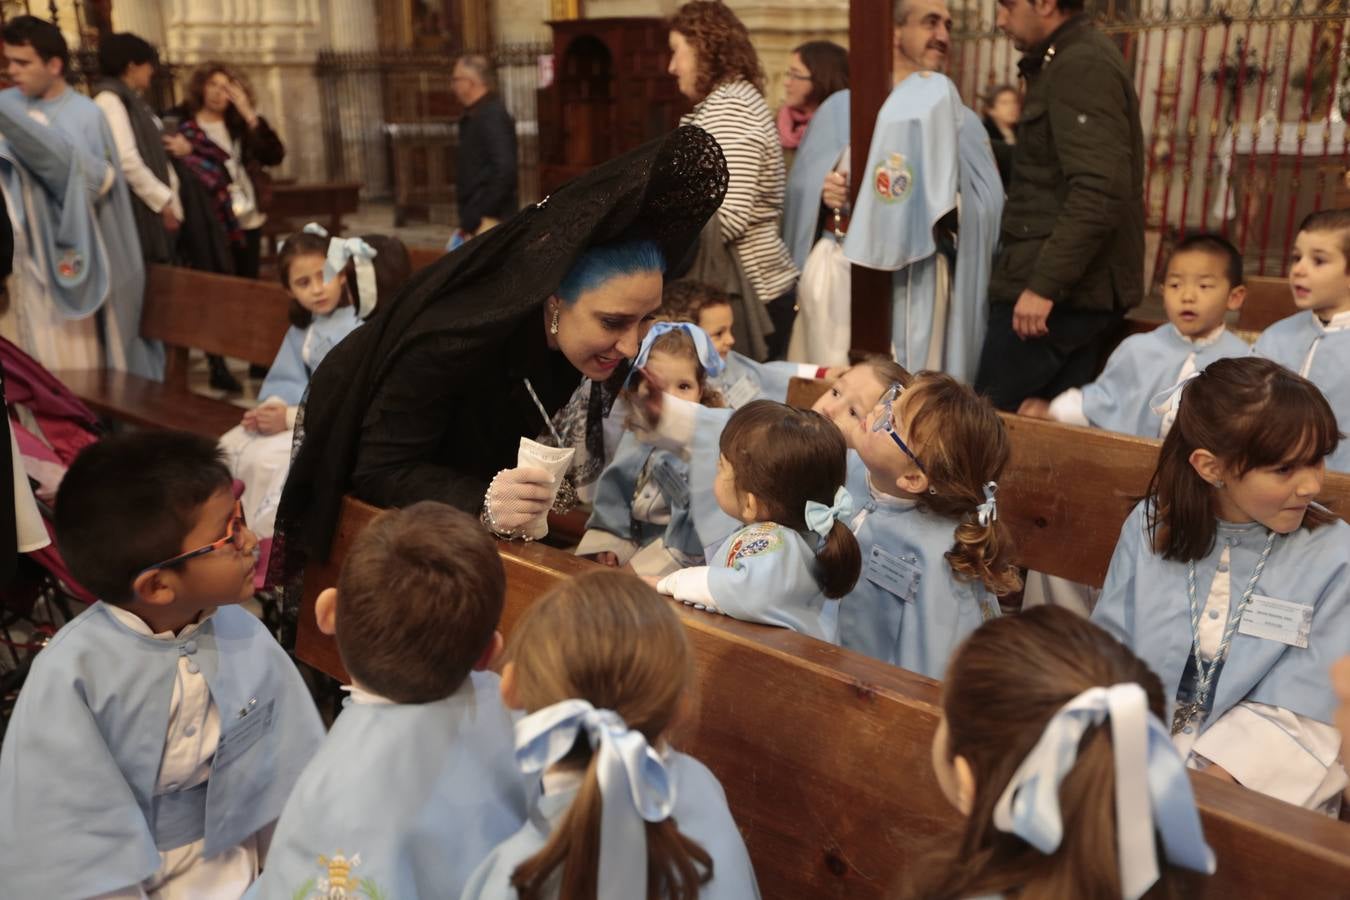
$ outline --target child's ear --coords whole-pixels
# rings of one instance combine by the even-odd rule
[[[478,660],[472,668],[476,671],[486,671],[491,669],[498,660],[504,644],[504,640],[500,631],[494,630],[492,637]]]
[[[928,493],[930,483],[927,475],[916,467],[912,467],[910,471],[896,479],[897,486],[900,490],[910,494],[919,495]]]
[[[1218,487],[1223,479],[1223,465],[1211,451],[1201,448],[1197,448],[1189,455],[1189,461],[1192,467],[1201,478],[1212,486]]]
[[[741,503],[743,520],[747,522],[755,522],[759,521],[761,505],[754,493],[747,492],[742,495]]]
[[[133,594],[136,601],[154,606],[166,606],[172,603],[177,595],[164,569],[151,569],[139,574],[133,581]]]
[[[507,662],[502,669],[499,691],[504,705],[508,708],[519,710],[523,708],[517,697],[514,662]]]
[[[1226,306],[1226,310],[1235,311],[1240,309],[1245,301],[1247,293],[1247,289],[1245,285],[1238,285],[1230,290]]]
[[[337,589],[331,587],[322,591],[315,601],[315,615],[317,624],[321,633],[331,636],[335,635],[337,630],[336,621],[337,616],[336,611]]]
[[[957,807],[963,815],[969,816],[973,808],[976,785],[972,767],[967,759],[963,756],[957,754],[952,761],[955,779],[956,799]]]

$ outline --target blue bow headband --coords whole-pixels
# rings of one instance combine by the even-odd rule
[[[1146,693],[1138,684],[1126,683],[1086,690],[1055,713],[1036,744],[1014,774],[995,807],[993,823],[1001,831],[1017,835],[1043,853],[1052,854],[1062,842],[1063,825],[1059,803],[1060,784],[1076,762],[1079,744],[1086,730],[1110,718],[1115,770],[1116,823],[1123,900],[1138,900],[1161,876],[1155,848],[1155,828],[1170,863],[1212,875],[1216,860],[1204,838],[1185,767],[1162,724],[1148,710]]]
[[[725,364],[706,332],[694,324],[686,322],[663,322],[654,323],[642,343],[628,379],[629,385],[637,375],[637,370],[646,366],[653,345],[660,336],[673,331],[685,331],[692,338],[700,364],[709,378],[715,378],[723,371]]]
[[[598,900],[626,900],[647,895],[647,855],[645,822],[660,822],[671,816],[676,792],[661,758],[639,731],[631,730],[615,711],[597,709],[583,699],[569,699],[545,708],[525,717],[516,724],[516,755],[519,766],[527,775],[541,772],[568,755],[580,733],[584,731],[596,756],[595,764],[602,801]]]
[[[827,538],[831,532],[835,521],[847,523],[854,510],[852,498],[846,487],[841,486],[836,491],[832,505],[828,506],[816,501],[808,501],[805,506],[805,519],[807,527],[822,538]]]

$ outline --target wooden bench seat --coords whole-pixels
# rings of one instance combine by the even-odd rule
[[[188,388],[190,348],[268,366],[273,361],[289,325],[287,314],[289,297],[279,284],[166,266],[151,266],[148,271],[146,296],[142,312],[141,336],[164,343],[167,359],[163,383],[128,373],[103,370],[58,370],[52,373],[98,413],[108,418],[140,426],[184,430],[215,438],[238,423],[244,410],[229,401],[195,393]]]
[[[886,897],[897,876],[958,823],[955,814],[942,797],[930,769],[929,748],[938,717],[939,688],[936,682],[786,630],[747,623],[678,607],[695,651],[699,709],[695,724],[675,738],[676,745],[704,761],[721,780],[755,866],[763,897],[779,900]],[[1350,826],[1196,774],[1192,778],[1209,842],[1220,860],[1218,871],[1195,896],[1216,898],[1288,896],[1292,884],[1300,898],[1342,898],[1350,876]],[[545,546],[501,544],[508,586],[502,629],[507,634],[530,603],[557,582],[594,565]],[[331,560],[308,571],[296,656],[337,677],[344,677],[333,643],[314,628],[312,609],[318,590],[332,583],[345,548],[378,511],[350,499],[344,505]]]

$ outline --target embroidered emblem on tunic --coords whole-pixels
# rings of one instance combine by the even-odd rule
[[[913,183],[913,174],[902,153],[890,153],[885,163],[875,169],[874,186],[876,192],[883,202],[892,203],[900,202],[907,198]]]
[[[771,523],[752,525],[743,530],[736,538],[728,549],[725,565],[732,568],[739,559],[776,552],[782,549],[783,541],[776,526]]]
[[[84,260],[82,255],[72,248],[67,248],[62,251],[61,257],[57,264],[57,270],[60,277],[66,279],[74,279],[80,276],[84,268]]]
[[[300,887],[293,895],[294,900],[392,900],[372,879],[360,879],[351,872],[361,864],[360,853],[348,857],[340,850],[331,857],[318,856],[318,864],[324,868],[324,875],[312,878]]]

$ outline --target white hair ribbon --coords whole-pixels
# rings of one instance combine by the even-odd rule
[[[1165,728],[1148,709],[1146,692],[1136,683],[1126,683],[1086,690],[1057,711],[1045,728],[1039,740],[1015,772],[995,807],[993,823],[998,830],[1017,835],[1046,855],[1058,849],[1064,832],[1059,800],[1060,783],[1077,761],[1079,744],[1086,730],[1110,718],[1115,772],[1115,808],[1121,884],[1123,900],[1138,900],[1161,876],[1155,848],[1155,831],[1160,835],[1166,857],[1172,864],[1211,874],[1215,869],[1215,856],[1205,841],[1186,770]]]
[[[633,364],[633,371],[629,376],[630,381],[636,376],[636,372],[647,364],[653,344],[660,336],[673,331],[686,331],[693,341],[700,364],[709,378],[715,378],[723,371],[725,364],[706,332],[697,325],[686,322],[668,322],[662,321],[652,325],[641,345]]]
[[[1176,418],[1182,397],[1183,389],[1193,380],[1202,374],[1203,370],[1197,370],[1182,378],[1172,386],[1157,394],[1150,401],[1150,409],[1161,418],[1162,422],[1159,433],[1164,435],[1169,432]]]
[[[671,816],[676,792],[661,758],[640,732],[630,729],[616,711],[597,709],[583,699],[569,699],[545,708],[525,717],[516,724],[516,758],[521,770],[528,774],[544,771],[570,753],[579,733],[584,731],[593,750],[602,804],[597,900],[626,900],[647,895],[647,856],[645,822],[660,822]]]
[[[832,530],[835,521],[846,522],[852,517],[854,509],[852,498],[846,487],[841,486],[836,491],[832,505],[828,506],[817,501],[808,501],[805,506],[804,516],[807,527],[822,538],[828,538]]]
[[[359,299],[358,318],[365,319],[373,310],[376,304],[378,288],[372,261],[377,254],[376,250],[359,237],[340,238],[334,237],[330,239],[324,266],[324,283],[330,282],[343,270],[349,260],[354,261]]]
[[[983,485],[984,501],[977,506],[976,511],[978,524],[982,527],[987,527],[997,520],[997,507],[996,494],[998,486],[996,482],[990,481]]]

